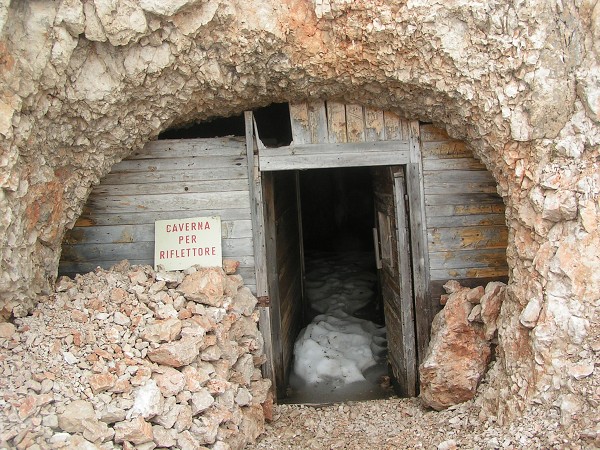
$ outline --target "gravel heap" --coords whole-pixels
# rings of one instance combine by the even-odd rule
[[[557,408],[551,409],[533,405],[520,419],[504,426],[498,425],[496,416],[486,416],[476,399],[439,412],[424,408],[419,398],[389,398],[391,399],[360,402],[351,402],[320,407],[301,405],[276,405],[274,411],[273,422],[266,424],[266,433],[260,437],[258,443],[247,448],[276,450],[283,449],[339,449],[374,450],[413,449],[417,448],[442,450],[463,449],[596,449],[600,444],[599,434],[571,433],[560,424],[560,415]]]
[[[56,448],[105,449],[120,448],[241,449],[264,430],[263,406],[270,409],[270,381],[262,378],[259,367],[264,361],[262,337],[257,328],[256,300],[238,275],[228,275],[221,269],[191,269],[185,272],[156,273],[150,266],[131,266],[124,261],[109,271],[101,270],[71,279],[62,277],[57,284],[55,294],[42,298],[32,315],[0,326],[0,448],[35,449]]]

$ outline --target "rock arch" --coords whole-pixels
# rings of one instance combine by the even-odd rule
[[[600,121],[599,61],[600,3],[590,1],[542,2],[449,3],[326,0],[288,0],[256,4],[235,0],[183,0],[166,4],[152,0],[63,0],[57,3],[4,1],[0,2],[0,61],[1,83],[0,234],[1,238],[0,306],[3,318],[28,314],[38,293],[47,291],[55,279],[63,233],[76,220],[92,185],[111,169],[112,165],[171,125],[231,114],[272,102],[316,98],[334,98],[394,110],[406,116],[444,125],[450,134],[469,143],[494,175],[505,202],[510,233],[508,255],[511,274],[509,297],[503,308],[499,333],[501,365],[496,378],[500,394],[496,399],[505,410],[535,398],[543,402],[560,401],[566,417],[588,405],[569,374],[593,360],[592,342],[598,335],[597,310],[600,287],[598,214]]]

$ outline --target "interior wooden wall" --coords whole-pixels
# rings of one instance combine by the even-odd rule
[[[239,271],[248,286],[255,291],[255,277],[246,150],[245,141],[239,138],[214,138],[208,139],[162,140],[150,142],[139,152],[116,164],[108,175],[93,190],[75,227],[66,234],[58,273],[70,276],[91,271],[98,266],[108,268],[125,258],[132,264],[153,264],[154,252],[154,220],[210,216],[221,216],[223,256],[241,261]]]

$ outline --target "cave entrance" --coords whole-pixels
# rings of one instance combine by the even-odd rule
[[[415,396],[417,355],[415,304],[407,203],[407,176],[410,172],[410,126],[392,114],[374,111],[358,106],[353,110],[341,104],[345,117],[336,119],[335,102],[310,109],[306,104],[305,117],[295,104],[290,108],[293,142],[291,146],[266,148],[257,135],[256,148],[255,193],[262,197],[255,204],[264,206],[265,273],[267,302],[261,316],[261,328],[267,337],[268,368],[275,382],[278,400],[314,403],[381,397],[390,393],[388,372],[395,383],[396,391],[403,396]],[[260,297],[261,286],[260,262],[257,262],[257,289]],[[314,122],[312,129],[308,118],[312,113]],[[342,341],[339,345],[329,346],[334,341]]]
[[[404,171],[402,166],[367,167],[369,166],[266,172],[263,179],[267,224],[267,247],[272,253],[268,259],[273,266],[270,271],[277,274],[277,286],[271,286],[278,300],[278,307],[273,312],[279,315],[278,325],[279,383],[285,383],[277,396],[283,402],[319,404],[341,401],[381,398],[391,395],[390,374],[399,395],[414,395],[415,378],[414,323],[410,317],[405,325],[399,322],[402,312],[412,315],[412,283],[409,257],[408,224],[404,201],[405,195]],[[387,329],[390,335],[388,355]],[[398,225],[402,231],[396,234]]]

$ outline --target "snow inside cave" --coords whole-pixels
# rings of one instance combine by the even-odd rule
[[[385,384],[387,373],[387,344],[385,327],[365,317],[375,316],[377,300],[377,279],[373,254],[366,252],[319,252],[306,255],[306,268],[305,294],[315,316],[306,328],[301,331],[294,346],[294,359],[288,393],[291,401],[306,403],[320,403],[377,398],[391,395],[389,384]]]

